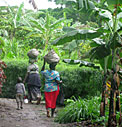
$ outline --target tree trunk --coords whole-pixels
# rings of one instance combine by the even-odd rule
[[[100,116],[105,116],[105,96],[106,82],[106,75],[104,75],[103,85],[102,92],[102,98],[100,106]]]
[[[110,101],[109,110],[109,116],[108,123],[108,127],[116,127],[117,126],[116,115],[116,80],[115,82],[114,77],[111,85]]]

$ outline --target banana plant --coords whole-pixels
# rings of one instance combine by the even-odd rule
[[[4,16],[3,21],[4,21],[6,25],[5,24],[4,29],[8,31],[9,35],[9,38],[12,40],[16,35],[17,30],[22,24],[23,20],[23,16],[21,15],[23,15],[23,11],[24,3],[23,3],[18,7],[20,8],[16,8],[8,6],[7,5],[6,12],[7,10],[6,15],[4,13]],[[18,9],[17,10],[17,11],[14,10]]]
[[[63,62],[66,63],[73,65],[79,65],[79,67],[85,66],[86,67],[91,67],[96,69],[100,69],[100,66],[96,66],[94,63],[80,60],[76,60],[68,59],[63,59]]]
[[[112,12],[108,10],[100,9],[99,10],[99,15],[101,16],[104,23],[104,28],[110,31],[108,32],[109,31],[104,32],[104,37],[100,36],[105,40],[99,41],[102,39],[93,40],[97,42],[94,43],[94,42],[90,44],[95,48],[92,49],[90,53],[92,59],[94,56],[94,58],[99,60],[99,62],[103,68],[104,70],[103,90],[102,94],[101,111],[101,116],[105,115],[105,89],[106,85],[105,81],[107,80],[107,71],[108,69],[112,70],[111,90],[110,99],[109,114],[108,125],[109,127],[112,126],[113,122],[111,121],[114,121],[114,124],[117,125],[116,118],[116,113],[115,108],[117,105],[115,107],[116,100],[115,102],[116,95],[117,95],[115,91],[117,91],[117,84],[114,77],[116,72],[117,61],[116,57],[117,51],[120,51],[122,44],[122,40],[120,32],[122,27],[122,21],[121,23],[122,13],[118,11],[121,3],[122,5],[122,2],[117,1],[114,1],[114,2],[110,0],[107,1],[108,5],[115,7],[115,11]],[[102,51],[104,49],[106,52],[106,58],[104,55]],[[121,111],[119,109],[120,113],[121,114]],[[120,116],[121,119],[121,115]]]
[[[109,118],[108,123],[109,127],[114,125],[117,123],[116,120],[116,109],[115,111],[116,103],[116,90],[118,90],[117,85],[116,81],[115,83],[115,79],[114,77],[116,73],[116,68],[117,62],[116,57],[117,49],[116,44],[121,42],[121,46],[122,45],[122,41],[121,37],[118,32],[119,29],[117,27],[118,22],[121,17],[122,16],[117,16],[122,12],[119,12],[120,6],[122,3],[122,1],[118,0],[114,1],[108,0],[107,1],[110,6],[114,6],[115,10],[113,16],[113,20],[114,20],[112,29],[113,31],[112,38],[111,42],[113,46],[112,49],[112,68],[113,72],[112,75],[113,73],[112,78],[113,78],[111,86],[110,100],[109,113]],[[120,120],[121,118],[121,109],[120,111]],[[120,122],[120,127],[122,123],[122,121],[121,123],[122,119]],[[121,40],[120,42],[118,41]],[[114,124],[113,122],[114,120]]]
[[[28,33],[26,37],[28,38],[32,37],[33,38],[37,37],[35,38],[40,38],[42,41],[43,45],[40,45],[44,47],[42,48],[46,50],[48,46],[49,48],[50,46],[50,42],[58,36],[60,32],[61,34],[62,30],[62,26],[63,28],[62,24],[65,20],[66,19],[62,19],[56,20],[54,17],[50,16],[48,12],[46,12],[46,14],[45,18],[35,19],[31,17],[30,16],[29,23],[32,25],[30,26],[25,26],[21,28],[28,31],[29,31],[29,35]]]
[[[89,54],[91,59],[95,59],[99,60],[102,67],[103,67],[104,73],[104,81],[103,85],[104,87],[106,86],[105,81],[106,81],[106,77],[107,69],[111,69],[113,71],[112,79],[114,79],[113,77],[114,77],[116,70],[116,68],[115,70],[117,64],[116,55],[117,51],[120,50],[120,49],[122,45],[122,39],[120,35],[121,35],[122,27],[121,23],[122,13],[118,11],[120,10],[121,12],[120,4],[122,4],[122,2],[118,0],[117,1],[107,0],[107,3],[110,7],[111,8],[112,6],[115,7],[115,8],[113,12],[108,10],[96,8],[93,9],[96,10],[104,22],[104,27],[100,30],[98,30],[102,32],[100,36],[98,36],[100,37],[95,39],[95,36],[90,36],[93,41],[91,44],[92,48],[90,54]],[[87,34],[90,35],[89,31],[85,32],[79,32],[75,30],[72,30],[71,32],[59,38],[52,43],[53,44],[55,45],[60,44],[58,45],[63,44],[69,42],[73,40],[86,39],[86,35],[85,37],[84,34],[87,35]],[[116,126],[116,123],[117,125],[115,115],[116,117],[115,106],[115,93],[116,87],[115,80],[112,80],[111,83],[111,88],[110,102],[109,111],[109,118],[108,123],[109,127],[112,126],[113,122],[112,122],[113,120]],[[105,115],[105,97],[104,99],[105,94],[103,93],[102,98],[103,103],[102,106],[104,109],[102,116],[103,115]],[[97,38],[98,32],[99,31],[97,31],[93,33],[95,33]],[[105,91],[105,88],[103,88],[103,92]],[[87,39],[89,39],[89,36],[87,36]],[[108,64],[110,63],[111,65]],[[120,117],[121,119],[121,116]]]

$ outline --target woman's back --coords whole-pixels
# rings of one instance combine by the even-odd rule
[[[49,92],[54,91],[58,90],[57,89],[57,85],[58,85],[56,81],[56,80],[60,81],[59,73],[57,71],[53,70],[44,70],[46,71],[42,71],[40,72],[44,75],[45,79],[45,91]]]

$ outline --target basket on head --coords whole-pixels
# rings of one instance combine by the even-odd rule
[[[36,49],[31,49],[27,54],[29,58],[36,59],[38,57],[39,53],[40,52]]]
[[[49,64],[54,63],[58,63],[60,60],[59,56],[56,54],[54,50],[52,50],[48,52],[49,53],[44,56],[45,61]]]

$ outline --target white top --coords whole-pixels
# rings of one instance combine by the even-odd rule
[[[27,72],[30,73],[39,73],[39,70],[38,65],[33,63],[34,64],[29,65],[27,69]]]

